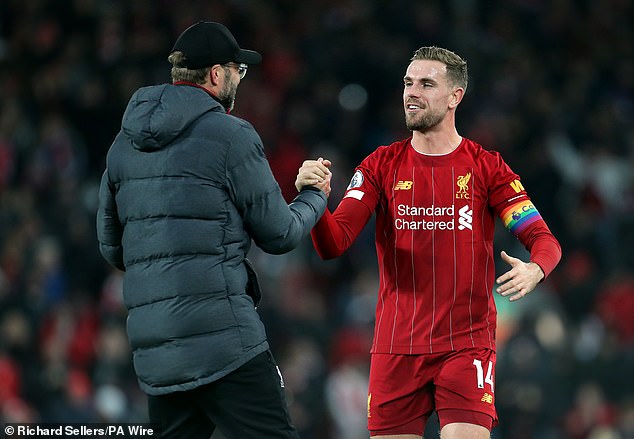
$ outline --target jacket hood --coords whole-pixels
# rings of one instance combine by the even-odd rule
[[[203,114],[210,111],[223,111],[222,106],[204,90],[197,87],[180,85],[165,84],[157,86],[144,87],[136,91],[128,104],[122,120],[122,131],[136,149],[147,152],[158,150],[169,144]]]

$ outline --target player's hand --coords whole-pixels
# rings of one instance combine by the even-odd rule
[[[331,165],[331,161],[321,158],[317,160],[306,160],[299,169],[295,184],[298,191],[300,191],[305,186],[311,185],[321,189],[328,197],[331,190],[330,184],[332,175],[329,169]]]
[[[520,299],[533,290],[540,281],[545,277],[541,267],[532,261],[527,263],[517,258],[509,256],[505,251],[501,251],[501,258],[511,266],[512,268],[504,274],[498,277],[496,281],[499,286],[496,290],[499,294],[505,297],[510,296],[509,301],[515,301]]]

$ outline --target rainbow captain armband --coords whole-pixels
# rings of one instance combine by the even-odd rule
[[[505,226],[512,234],[517,236],[520,233],[530,225],[537,221],[543,219],[533,204],[530,200],[523,200],[511,205],[502,211],[500,216]]]

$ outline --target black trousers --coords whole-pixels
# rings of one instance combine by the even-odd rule
[[[161,438],[170,439],[209,439],[217,427],[227,439],[247,439],[286,438],[299,439],[297,431],[291,423],[282,385],[282,379],[270,350],[260,354],[233,372],[217,381],[190,391],[148,397],[149,416],[150,422],[156,424],[161,432]]]

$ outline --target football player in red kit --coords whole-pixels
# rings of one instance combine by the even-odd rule
[[[436,47],[421,47],[413,56],[404,77],[403,101],[406,124],[413,136],[375,150],[356,169],[343,198],[334,213],[326,212],[311,232],[315,249],[324,260],[339,256],[351,245],[372,215],[376,214],[376,245],[380,278],[370,373],[368,400],[368,427],[373,438],[421,438],[427,420],[433,411],[437,411],[443,439],[488,438],[497,421],[494,390],[496,311],[492,290],[497,281],[496,291],[514,301],[526,295],[555,268],[561,257],[561,248],[529,197],[520,180],[499,155],[460,135],[455,126],[455,113],[467,87],[467,66],[463,59],[451,51]],[[526,262],[502,252],[501,257],[512,268],[495,279],[493,248],[495,216],[501,218],[507,229],[519,239],[530,252],[530,261]],[[296,186],[316,184],[330,189],[330,161],[319,159],[304,162],[297,177]]]

